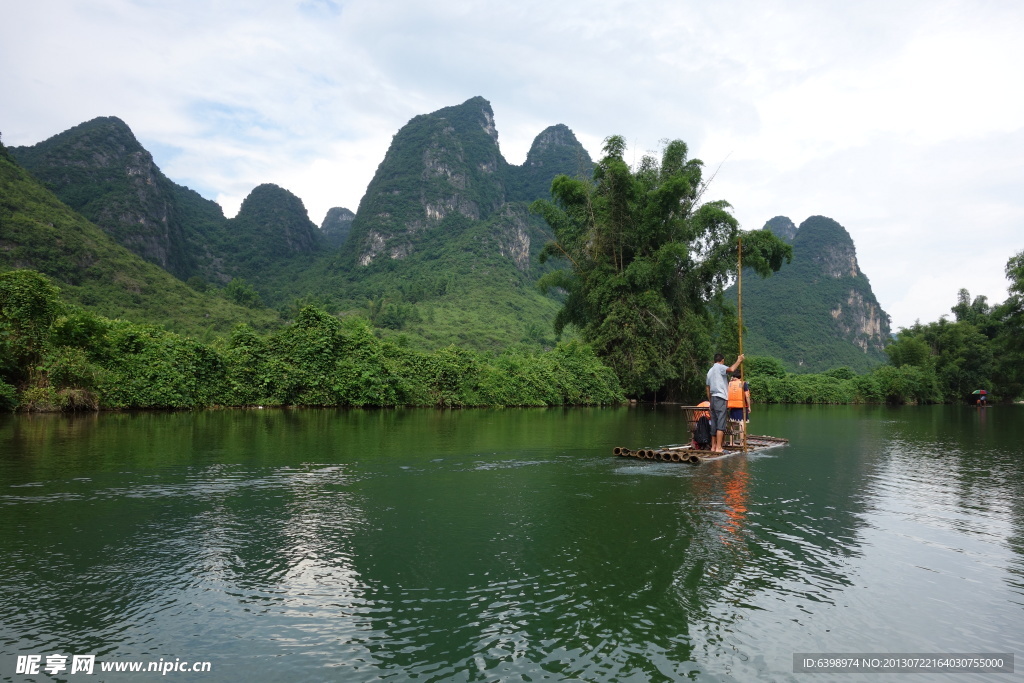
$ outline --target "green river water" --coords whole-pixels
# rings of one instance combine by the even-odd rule
[[[678,405],[608,408],[473,410],[240,410],[59,416],[0,416],[0,680],[350,681],[734,681],[1015,680],[1007,673],[795,673],[797,653],[1014,654],[1024,647],[1024,407],[755,407],[751,432],[790,438],[789,446],[695,466],[614,457],[613,446],[658,446],[687,440]],[[116,663],[210,663],[208,672],[104,673],[99,667]],[[69,672],[74,655],[94,655],[94,674]],[[67,656],[67,668],[45,672],[48,655]],[[25,673],[32,655],[40,656],[39,673]]]

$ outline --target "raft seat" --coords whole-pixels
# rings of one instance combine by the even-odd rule
[[[696,427],[697,422],[701,416],[706,416],[710,418],[709,408],[696,406],[682,406],[687,425],[688,432],[691,438]],[[728,420],[724,438],[727,439],[728,444],[734,444],[734,439],[742,439],[744,424],[740,421]]]

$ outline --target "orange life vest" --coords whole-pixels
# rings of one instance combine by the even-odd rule
[[[710,405],[710,401],[704,401],[699,403],[697,407],[700,408],[706,408],[709,410],[697,411],[695,413],[695,418],[698,419],[703,416],[710,418],[710,410],[709,412]]]
[[[745,406],[743,386],[745,384],[741,381],[730,381],[728,388],[728,408],[744,408]]]

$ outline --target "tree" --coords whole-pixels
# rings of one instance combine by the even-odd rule
[[[919,325],[909,330],[902,330],[895,341],[888,345],[885,350],[893,367],[914,366],[924,368],[930,368],[932,364],[932,351],[928,344],[916,334],[920,334],[921,329]]]
[[[1010,282],[1008,289],[1010,295],[1004,303],[998,307],[995,316],[1000,318],[1004,323],[1009,348],[1024,353],[1024,251],[1021,251],[1008,260],[1005,271],[1007,278]]]
[[[249,283],[241,278],[233,278],[227,285],[224,290],[225,294],[229,299],[242,306],[255,309],[261,308],[263,305],[262,299],[256,289]]]
[[[51,326],[63,310],[59,290],[46,276],[31,270],[16,270],[0,274],[0,370],[7,379],[14,381],[23,381],[32,375],[42,359]]]
[[[997,335],[1000,327],[999,319],[993,316],[994,311],[993,307],[989,305],[986,296],[980,295],[971,300],[969,291],[965,288],[961,288],[958,293],[958,303],[951,308],[957,322],[966,322],[973,325],[991,339]]]
[[[1011,294],[1019,296],[1024,296],[1024,251],[1021,251],[1009,259],[1005,269],[1005,273],[1010,282],[1009,290]]]
[[[781,361],[773,357],[767,356],[750,356],[745,359],[744,364],[744,376],[748,378],[756,376],[765,378],[769,377],[784,378],[787,374],[784,366]]]
[[[947,402],[962,402],[974,390],[989,387],[995,367],[992,342],[974,325],[965,321],[951,322],[943,317],[927,325],[916,324],[910,328],[901,330],[898,340],[886,348],[893,366],[899,369],[918,368],[926,379],[934,379],[941,400]]]
[[[1010,283],[1008,288],[1010,296],[993,311],[992,317],[1000,322],[999,333],[995,340],[996,351],[1000,366],[1003,370],[994,379],[993,386],[1004,400],[1011,400],[1020,396],[1024,390],[1024,250],[1009,259],[1006,266],[1005,273]]]
[[[678,139],[666,144],[660,161],[645,155],[635,170],[624,162],[625,140],[618,135],[605,139],[604,158],[596,165],[592,183],[559,175],[552,183],[552,201],[539,200],[530,207],[547,221],[556,238],[543,249],[541,261],[551,257],[565,259],[569,268],[545,274],[540,283],[544,289],[561,288],[568,294],[554,324],[558,333],[571,324],[616,373],[629,396],[663,388],[696,391],[714,352],[716,317],[723,315],[721,292],[736,271],[738,238],[743,237],[744,265],[766,277],[792,256],[791,248],[768,231],[741,232],[725,201],[700,202],[707,185],[702,178],[702,161],[688,158],[686,144]]]

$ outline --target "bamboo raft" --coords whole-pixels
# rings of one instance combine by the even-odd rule
[[[614,455],[624,457],[632,457],[644,460],[657,460],[665,462],[689,463],[696,464],[703,462],[717,460],[740,453],[753,453],[788,444],[788,439],[770,436],[754,435],[747,435],[747,451],[743,450],[742,446],[726,444],[722,453],[696,449],[690,444],[667,446],[651,449],[640,449],[634,450],[624,447],[616,447],[612,450]]]
[[[784,438],[760,435],[743,434],[744,423],[730,420],[724,437],[723,452],[719,453],[695,448],[692,442],[687,444],[666,446],[651,449],[643,448],[635,450],[623,447],[615,447],[612,452],[616,456],[670,462],[698,464],[702,462],[722,459],[738,453],[753,453],[788,444],[789,440]],[[706,408],[686,405],[683,409],[686,417],[689,433],[692,434],[700,416],[706,415]]]

